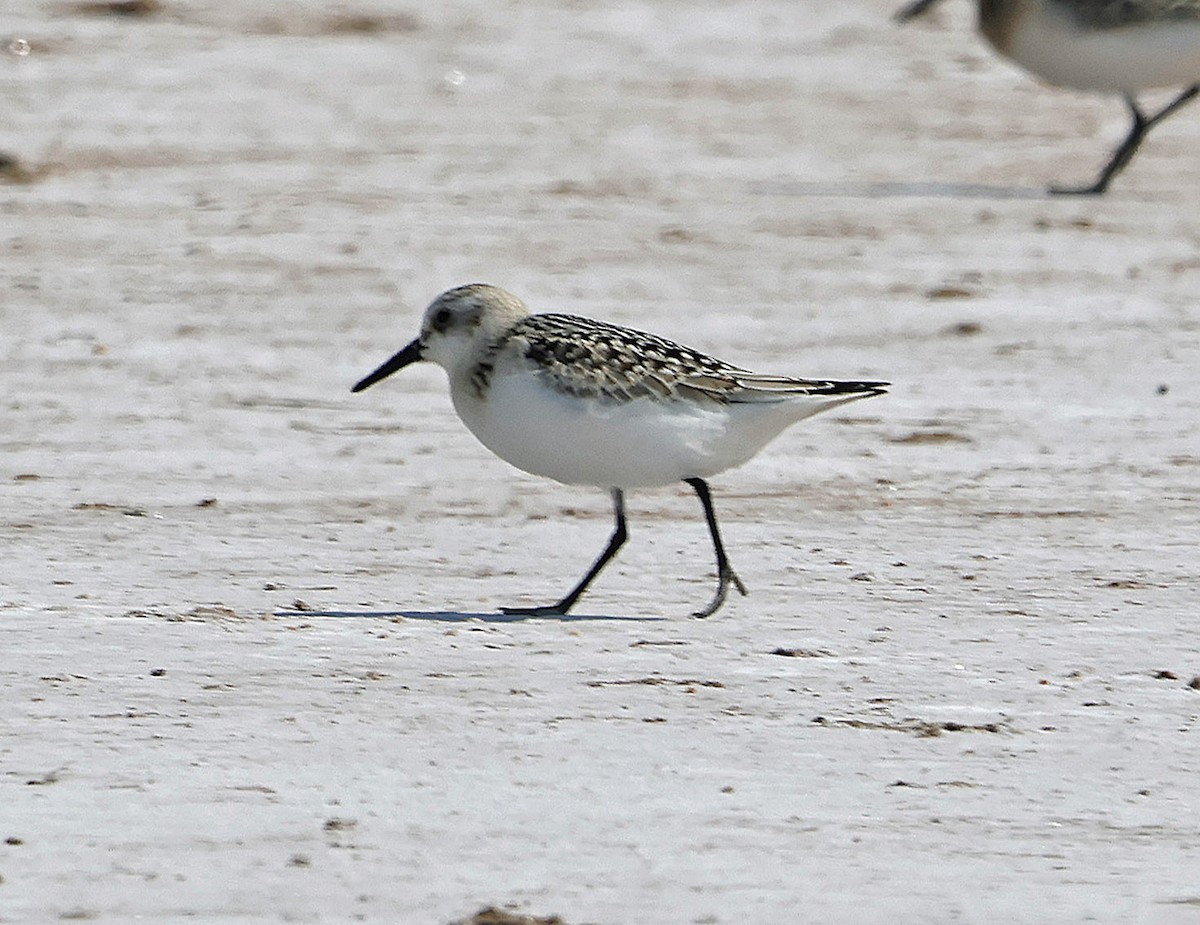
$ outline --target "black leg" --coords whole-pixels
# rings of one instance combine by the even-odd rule
[[[500,607],[501,612],[507,614],[539,616],[561,616],[567,613],[599,573],[616,554],[627,538],[627,533],[623,490],[613,488],[612,493],[615,518],[614,530],[605,549],[576,587],[556,604],[533,607]]]
[[[1196,97],[1200,92],[1200,85],[1193,85],[1182,92],[1170,103],[1157,113],[1148,117],[1141,110],[1133,96],[1124,97],[1132,118],[1130,131],[1124,141],[1114,152],[1094,183],[1084,187],[1050,187],[1050,193],[1058,195],[1099,195],[1106,191],[1112,179],[1130,163],[1150,129]]]
[[[900,23],[905,23],[923,14],[939,0],[915,0],[915,2],[910,2],[894,14],[894,20]]]
[[[722,542],[707,483],[702,478],[690,478],[683,480],[694,489],[701,501],[716,554],[718,575],[718,589],[713,599],[707,607],[700,611],[694,612],[694,616],[704,618],[716,612],[724,602],[731,583],[744,597],[747,593],[743,584],[731,567]]]

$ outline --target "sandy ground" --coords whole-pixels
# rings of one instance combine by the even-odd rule
[[[602,925],[818,922],[1200,922],[1200,645],[1199,641],[1200,355],[1200,108],[1162,125],[1108,199],[1049,200],[1045,183],[1089,180],[1125,124],[1119,103],[1045,89],[994,58],[972,33],[966,3],[899,30],[887,4],[780,0],[448,2],[436,5],[168,2],[154,16],[112,16],[59,0],[0,0],[0,148],[17,160],[0,189],[0,596],[5,656],[0,664],[0,921],[450,922],[489,904]],[[568,620],[512,620],[497,605],[557,598],[599,550],[610,527],[606,496],[524,477],[488,455],[454,418],[439,369],[415,368],[357,397],[348,385],[413,336],[421,309],[442,288],[478,279],[507,286],[540,310],[572,311],[649,328],[766,372],[893,380],[893,393],[799,425],[746,467],[713,480],[732,560],[752,591],[706,622],[686,616],[711,594],[711,550],[689,490],[633,494],[630,545]]]

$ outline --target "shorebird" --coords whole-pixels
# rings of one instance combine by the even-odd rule
[[[885,392],[888,382],[814,380],[755,374],[652,334],[567,314],[532,314],[519,298],[493,285],[473,284],[444,291],[425,310],[419,336],[352,387],[356,393],[413,363],[427,359],[441,366],[448,375],[452,403],[461,420],[490,451],[521,470],[567,484],[602,487],[610,490],[616,524],[606,547],[576,586],[559,601],[545,606],[500,608],[504,613],[543,616],[565,615],[626,541],[625,491],[686,482],[700,499],[716,556],[718,587],[711,603],[693,615],[707,618],[724,603],[730,586],[745,596],[746,589],[728,561],[706,478],[749,460],[788,425],[839,405]]]
[[[1116,148],[1094,182],[1086,186],[1049,188],[1053,194],[1097,195],[1106,191],[1112,179],[1129,164],[1149,131],[1200,94],[1200,0],[978,0],[978,28],[996,51],[1050,84],[1086,91],[1122,96],[1133,120],[1125,140]],[[1146,114],[1135,96],[1146,89],[1185,87],[1178,95],[1157,112]],[[895,14],[903,23],[923,13],[939,0],[917,0]]]

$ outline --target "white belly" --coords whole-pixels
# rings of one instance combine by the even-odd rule
[[[1024,5],[1028,10],[1018,20],[1008,40],[1008,47],[997,50],[1040,78],[1052,84],[1086,91],[1132,94],[1145,89],[1188,86],[1200,82],[1200,23],[1179,20],[1100,30],[1082,30],[1067,17],[1054,11],[1054,0],[1038,0]]]
[[[555,391],[527,372],[505,374],[497,370],[484,401],[479,399],[469,384],[452,383],[452,399],[461,419],[487,448],[519,469],[565,483],[615,488],[662,486],[690,477],[706,477],[746,462],[787,425],[806,415],[802,409],[790,409],[788,403],[749,405],[692,404],[684,401],[659,402],[644,398],[627,402],[590,401]]]

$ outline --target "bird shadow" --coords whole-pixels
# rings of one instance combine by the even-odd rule
[[[386,619],[401,618],[434,622],[456,623],[473,621],[501,624],[526,622],[532,620],[547,620],[566,623],[607,621],[616,622],[662,622],[666,618],[607,614],[573,614],[551,615],[495,612],[387,610],[278,610],[273,613],[275,617]]]
[[[796,180],[773,180],[753,182],[749,189],[753,194],[771,196],[867,198],[944,198],[1022,200],[1040,200],[1060,198],[1052,195],[1043,187],[1020,187],[989,184],[923,181],[820,182]]]

